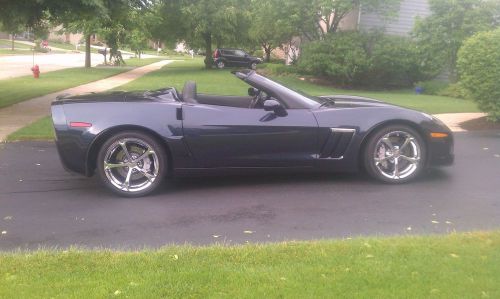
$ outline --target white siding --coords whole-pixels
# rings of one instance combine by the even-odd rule
[[[412,30],[417,16],[424,17],[430,15],[429,6],[427,0],[402,0],[400,4],[399,14],[386,20],[376,12],[365,12],[361,6],[361,12],[359,22],[359,29],[363,30],[380,29],[385,29],[385,32],[389,34],[400,35],[404,36],[409,34]]]

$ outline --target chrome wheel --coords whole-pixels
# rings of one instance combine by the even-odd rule
[[[223,69],[225,66],[224,62],[223,61],[219,61],[218,63],[217,61],[217,66],[219,69]]]
[[[257,67],[257,63],[253,62],[255,63],[252,63],[250,67],[251,67],[252,70],[255,70]]]
[[[160,169],[159,158],[152,145],[143,140],[136,138],[121,138],[110,145],[107,149],[102,162],[105,175],[111,185],[120,190],[129,193],[139,192],[148,188],[154,183],[158,176]]]
[[[399,180],[404,179],[412,175],[420,169],[422,152],[417,138],[408,132],[404,131],[390,131],[384,135],[376,142],[373,154],[373,163],[380,174],[386,178],[392,180]]]

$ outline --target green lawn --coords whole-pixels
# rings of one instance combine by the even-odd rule
[[[291,242],[260,245],[195,247],[189,246],[170,246],[157,250],[123,251],[100,250],[90,251],[78,249],[62,250],[45,250],[29,252],[0,253],[0,298],[243,298],[500,298],[500,231],[418,237],[366,238],[329,241]]]
[[[13,133],[7,137],[7,141],[12,141],[35,140],[54,140],[54,133],[53,128],[52,121],[50,117],[45,117]]]
[[[189,80],[193,80],[197,82],[197,88],[199,93],[207,93],[231,95],[245,95],[247,92],[248,85],[235,77],[227,70],[207,70],[203,69],[203,58],[196,58],[183,61],[176,61],[163,67],[161,70],[150,73],[127,84],[121,86],[115,89],[122,90],[140,90],[157,89],[167,87],[175,87],[181,92],[185,82]]]
[[[31,49],[32,47],[28,45],[21,43],[20,43],[15,40],[14,43],[15,50],[16,49]],[[0,44],[3,48],[5,46],[10,48],[12,44],[12,41],[9,39],[0,39]]]
[[[143,59],[135,58],[125,59],[126,66],[138,67],[143,66],[154,63],[160,61],[167,59],[165,58],[141,58]]]
[[[207,70],[203,69],[203,62],[201,58],[196,59],[176,62],[166,66],[161,70],[151,73],[117,89],[124,90],[141,90],[161,88],[167,86],[173,86],[180,90],[186,80],[193,80],[197,82],[198,91],[202,93],[207,93],[233,95],[246,95],[247,85],[232,75],[229,70]],[[295,76],[290,75],[286,76],[275,76],[274,78],[283,83],[293,88],[303,90],[313,95],[343,94],[364,96],[379,99],[391,103],[434,114],[441,113],[475,112],[479,111],[476,105],[472,101],[448,97],[427,95],[418,95],[409,90],[383,91],[341,90],[335,88],[313,84],[309,82],[301,80]]]
[[[26,76],[10,79],[0,80],[0,108],[8,106],[29,99],[69,88],[109,77],[129,70],[134,67],[142,66],[161,60],[159,59],[140,59],[133,58],[126,60],[127,65],[123,67],[94,67],[89,69],[85,68],[72,68],[44,73],[42,68],[40,79],[35,79],[31,76]]]

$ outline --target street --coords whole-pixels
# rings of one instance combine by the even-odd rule
[[[164,190],[153,196],[132,199],[117,197],[103,188],[96,177],[90,179],[68,173],[63,170],[53,143],[45,142],[22,142],[2,144],[0,151],[0,232],[0,250],[9,250],[17,248],[62,247],[77,245],[88,247],[130,248],[155,247],[167,244],[194,244],[258,242],[385,235],[426,234],[500,228],[500,131],[457,133],[455,146],[456,162],[450,167],[429,170],[418,182],[401,185],[387,185],[372,181],[364,176],[343,174],[276,176],[224,177],[180,179],[166,184]]]

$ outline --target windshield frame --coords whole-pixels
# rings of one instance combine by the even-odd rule
[[[250,85],[271,95],[279,100],[289,109],[312,109],[320,107],[326,100],[308,94],[304,92],[293,89],[282,83],[267,77],[254,71],[247,71],[234,72],[235,75]]]

